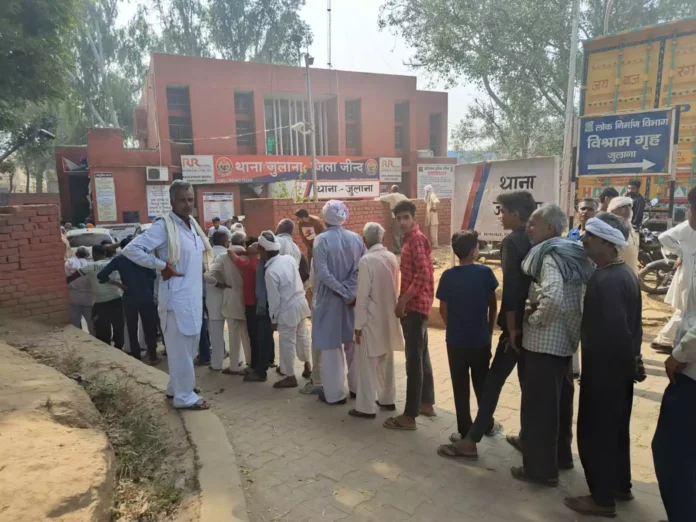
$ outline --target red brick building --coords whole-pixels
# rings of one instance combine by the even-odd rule
[[[98,223],[146,222],[167,203],[162,191],[172,180],[183,177],[196,183],[198,220],[207,221],[213,213],[245,214],[244,199],[269,195],[268,182],[301,180],[300,189],[309,194],[309,137],[290,128],[298,122],[310,122],[305,68],[159,54],[154,54],[135,116],[135,133],[140,149],[124,148],[120,129],[91,129],[86,147],[58,147],[56,153],[63,219],[79,222],[91,211]],[[318,174],[320,198],[349,191],[350,197],[371,199],[382,190],[398,180],[403,192],[415,198],[417,194],[416,170],[418,163],[455,163],[446,157],[448,94],[418,90],[415,77],[361,73],[311,68],[311,76],[317,153],[320,163]],[[418,151],[430,151],[427,159],[419,158]]]

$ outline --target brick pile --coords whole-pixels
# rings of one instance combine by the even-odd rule
[[[67,286],[65,281],[64,260],[65,247],[61,240],[58,205],[24,205],[0,207],[0,317],[31,317],[58,323],[69,323]]]
[[[321,210],[326,202],[316,202],[297,203],[290,199],[247,199],[245,203],[245,224],[246,230],[249,235],[257,236],[263,230],[275,230],[278,222],[286,217],[296,221],[295,213],[298,209],[303,208],[313,215],[321,216]],[[379,222],[385,229],[385,236],[384,243],[389,249],[393,248],[392,229],[393,220],[387,203],[373,200],[369,201],[345,201],[349,209],[349,218],[344,227],[361,235],[363,228],[367,222]],[[439,228],[438,232],[440,245],[448,245],[450,240],[451,208],[451,199],[442,199],[438,213],[439,221]],[[413,200],[417,207],[416,220],[425,234],[425,202],[421,200]],[[304,247],[297,226],[293,238],[304,253]]]

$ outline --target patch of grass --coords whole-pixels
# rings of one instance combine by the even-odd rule
[[[85,389],[104,420],[107,435],[115,451],[117,462],[117,475],[118,485],[112,508],[112,519],[117,520],[147,522],[155,522],[171,514],[181,501],[182,495],[180,489],[176,488],[171,478],[165,475],[160,469],[167,452],[167,435],[164,427],[154,411],[149,408],[144,397],[134,391],[128,380],[110,379],[106,377],[99,377],[85,385]]]
[[[34,352],[32,355],[40,362],[52,367],[66,376],[71,377],[80,374],[84,368],[84,359],[78,355],[76,350],[70,350],[57,357],[54,357],[50,354],[44,354],[39,351]]]

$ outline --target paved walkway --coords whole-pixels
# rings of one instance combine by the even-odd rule
[[[300,395],[297,390],[273,390],[274,373],[265,384],[243,383],[239,377],[228,377],[202,368],[196,369],[204,397],[212,400],[214,410],[221,418],[236,452],[246,492],[250,519],[254,521],[321,522],[344,521],[414,521],[567,522],[592,519],[578,515],[563,506],[563,497],[587,493],[587,488],[575,446],[576,470],[561,473],[561,486],[557,489],[544,489],[515,481],[510,474],[510,467],[521,464],[521,456],[506,443],[502,434],[483,441],[479,447],[480,461],[473,463],[454,462],[437,456],[436,449],[455,428],[454,408],[443,331],[430,329],[431,356],[434,368],[438,417],[433,420],[421,418],[417,432],[397,432],[384,429],[380,424],[389,414],[380,412],[377,420],[354,419],[346,414],[352,405],[331,407],[318,403],[316,397]],[[618,520],[637,522],[655,522],[665,517],[655,479],[650,448],[663,391],[667,382],[663,370],[664,356],[657,356],[645,345],[644,352],[650,378],[636,387],[632,423],[632,452],[635,501],[619,506]],[[496,417],[503,423],[506,433],[518,433],[520,392],[514,372],[503,390]],[[405,395],[404,354],[396,354],[397,406],[401,411]]]

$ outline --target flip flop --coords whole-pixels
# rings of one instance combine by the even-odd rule
[[[474,461],[478,460],[478,454],[465,454],[461,452],[457,449],[456,445],[452,444],[445,444],[439,446],[437,450],[438,455],[442,457],[456,459],[464,459]]]
[[[375,402],[380,408],[381,409],[387,411],[394,411],[397,409],[396,408],[395,404],[382,404],[378,401],[375,401]]]
[[[176,409],[183,410],[190,410],[199,411],[206,410],[210,409],[210,404],[204,400],[202,399],[201,399],[192,405],[187,407],[178,408]]]
[[[419,414],[429,418],[437,417],[437,413],[434,409],[432,412],[427,412],[423,410],[421,410],[420,409]]]
[[[390,417],[383,423],[383,427],[388,429],[397,430],[410,431],[414,431],[417,429],[417,425],[413,426],[409,426],[403,425],[398,422],[395,417]]]

